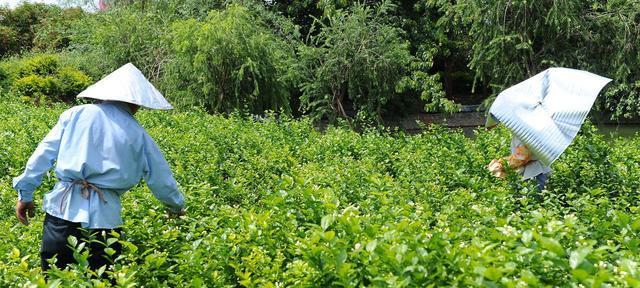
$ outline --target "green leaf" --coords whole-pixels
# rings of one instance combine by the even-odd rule
[[[573,269],[572,272],[573,277],[581,281],[585,281],[586,279],[590,278],[590,274],[586,271],[582,269]]]
[[[18,259],[20,256],[20,250],[14,247],[13,246],[10,256],[10,258],[14,259]]]
[[[203,287],[204,285],[204,281],[203,279],[199,277],[196,277],[192,279],[191,283],[191,287],[198,288]]]
[[[539,281],[537,277],[529,270],[525,269],[526,270],[522,270],[521,275],[521,279],[527,284],[535,286],[539,284]]]
[[[328,229],[334,221],[335,220],[335,216],[332,214],[328,215],[326,215],[322,217],[321,222],[321,226],[323,230],[324,231]]]
[[[88,242],[84,242],[80,243],[76,248],[76,251],[82,251],[86,245],[87,243]]]
[[[106,242],[107,245],[105,246],[110,246],[114,244],[114,243],[118,241],[118,239],[116,238],[108,238]]]
[[[570,265],[571,268],[574,269],[578,267],[584,260],[589,253],[591,253],[592,249],[588,247],[581,247],[571,252],[569,261]]]
[[[107,265],[104,265],[100,267],[96,272],[97,276],[99,277],[105,272]]]
[[[630,226],[635,232],[640,232],[640,219],[637,219],[631,223]]]
[[[329,240],[329,241],[334,239],[336,234],[335,235],[335,231],[326,231],[323,233],[323,237],[327,240]]]
[[[114,248],[108,247],[104,249],[104,251],[107,255],[111,256],[115,254],[116,252],[116,250],[112,249]]]
[[[369,241],[366,246],[366,251],[370,253],[372,253],[375,249],[377,246],[377,240],[374,239],[374,240]]]
[[[521,241],[527,246],[529,245],[531,241],[533,236],[533,232],[531,230],[527,230],[522,233]]]
[[[558,241],[552,238],[541,236],[539,240],[538,240],[541,246],[541,247],[558,255],[559,256],[564,256],[565,254],[564,248],[561,245]]]
[[[484,270],[484,277],[485,277],[490,280],[494,281],[498,281],[501,277],[502,279],[502,272],[498,269],[494,267],[490,267]]]
[[[67,240],[70,245],[75,248],[78,244],[78,241],[76,237],[74,236],[68,236]]]

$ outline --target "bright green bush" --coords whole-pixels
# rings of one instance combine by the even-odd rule
[[[81,92],[90,85],[92,84],[91,78],[86,75],[82,72],[72,67],[67,66],[58,70],[56,77],[59,82],[58,93],[57,97],[61,99],[66,101],[70,101],[73,99]]]
[[[173,23],[173,48],[176,54],[169,71],[169,79],[168,95],[178,103],[199,104],[211,112],[220,112],[229,113],[235,111],[261,114],[266,110],[282,111],[289,112],[290,84],[282,78],[287,71],[286,65],[294,55],[291,46],[268,29],[263,20],[255,16],[245,7],[233,5],[221,11],[212,11],[205,21],[187,20]]]
[[[553,165],[554,173],[541,201],[534,200],[534,185],[511,175],[506,181],[493,178],[484,167],[491,159],[508,154],[510,135],[504,128],[477,132],[472,140],[459,132],[433,126],[416,135],[392,134],[373,130],[361,134],[337,127],[319,133],[308,119],[294,120],[268,118],[259,122],[239,118],[210,115],[204,111],[165,112],[140,110],[136,117],[162,149],[187,199],[187,216],[168,219],[161,205],[142,184],[123,196],[123,234],[116,238],[126,247],[113,272],[107,272],[120,286],[171,287],[185,286],[208,287],[293,286],[442,287],[593,286],[632,287],[639,282],[640,222],[635,216],[638,212],[639,157],[637,152],[638,138],[610,140],[606,145],[588,124],[568,149]],[[38,252],[43,215],[40,211],[28,227],[15,221],[13,206],[17,194],[10,188],[11,178],[21,172],[25,162],[65,107],[36,107],[5,100],[0,107],[0,201],[7,204],[0,209],[0,230],[6,232],[0,245],[7,253],[0,253],[0,286],[47,285],[40,272]],[[56,272],[47,280],[49,285],[84,287],[106,285],[110,283],[94,279],[80,266]],[[45,176],[43,186],[35,193],[36,205],[41,205],[41,197],[56,181],[54,174]]]
[[[21,59],[17,65],[17,77],[23,77],[31,75],[47,76],[55,73],[60,67],[60,62],[58,57],[54,55],[50,54],[37,54],[32,57],[25,58]]]
[[[32,101],[37,104],[47,103],[54,101],[73,102],[77,94],[78,94],[92,83],[92,79],[79,70],[71,66],[62,63],[59,56],[55,54],[36,54],[29,57],[13,59],[0,63],[0,69],[6,69],[5,78],[4,82],[0,77],[0,84],[4,85],[10,91],[12,96],[18,97],[28,101]]]
[[[29,75],[30,76],[25,76],[18,79],[14,82],[11,88],[11,92],[15,95],[21,97],[26,101],[33,101],[37,104],[39,104],[46,101],[46,96],[51,95],[56,95],[58,92],[59,83],[57,79],[51,76]]]

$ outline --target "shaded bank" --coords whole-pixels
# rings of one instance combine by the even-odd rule
[[[485,111],[476,111],[477,106],[463,107],[469,112],[447,113],[418,113],[400,117],[390,118],[385,121],[386,127],[396,128],[411,134],[416,134],[420,132],[427,126],[431,124],[441,125],[448,128],[455,129],[462,129],[466,136],[473,137],[475,129],[484,127],[486,118]],[[610,120],[610,115],[594,112],[589,115],[587,119],[596,125],[599,133],[609,138],[622,137],[626,138],[635,136],[640,130],[640,118],[635,118],[618,121]]]

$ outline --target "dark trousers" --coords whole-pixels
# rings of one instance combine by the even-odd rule
[[[548,180],[549,174],[550,173],[541,173],[535,177],[536,183],[536,187],[538,191],[542,191],[545,187]]]
[[[70,248],[67,240],[69,236],[75,236],[79,243],[86,242],[89,249],[90,256],[88,260],[90,268],[95,271],[104,265],[109,265],[121,254],[122,246],[118,241],[108,246],[116,251],[110,257],[105,251],[105,244],[108,238],[114,238],[110,234],[111,230],[120,233],[120,229],[81,229],[81,224],[72,222],[46,214],[43,226],[43,234],[41,250],[41,265],[42,271],[46,271],[51,268],[48,260],[55,256],[57,260],[55,264],[59,269],[63,269],[69,264],[76,262],[73,256],[73,250]]]

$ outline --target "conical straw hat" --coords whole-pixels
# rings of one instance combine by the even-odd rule
[[[134,104],[151,109],[166,110],[173,109],[173,107],[163,96],[145,77],[133,64],[128,63],[87,88],[76,97],[81,98],[89,98],[101,100],[120,101]]]

